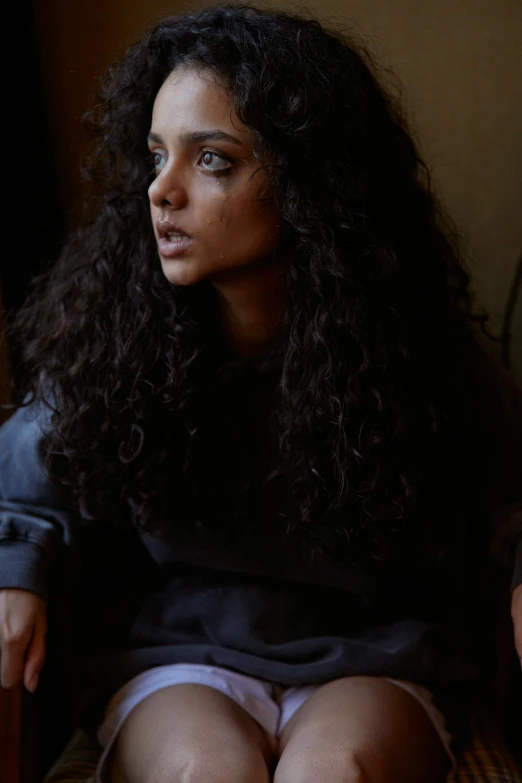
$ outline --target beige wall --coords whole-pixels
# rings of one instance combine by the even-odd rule
[[[522,3],[518,0],[350,0],[318,0],[299,6],[321,20],[353,19],[360,32],[376,39],[375,47],[382,62],[393,67],[402,82],[410,116],[419,135],[423,150],[450,211],[467,238],[480,301],[490,310],[498,327],[517,257],[522,253],[522,91],[520,77],[522,66]],[[79,0],[36,0],[43,55],[44,75],[50,103],[52,127],[64,198],[74,204],[78,184],[77,167],[85,151],[85,139],[78,119],[91,102],[99,73],[139,34],[141,29],[159,17],[190,6],[159,0]],[[516,326],[515,347],[522,374],[522,304]],[[280,0],[278,6],[296,8]]]

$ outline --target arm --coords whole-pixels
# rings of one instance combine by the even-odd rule
[[[71,543],[71,521],[73,514],[58,489],[47,478],[39,448],[50,415],[47,409],[33,405],[18,410],[0,429],[0,651],[1,655],[0,680],[3,687],[16,687],[23,681],[28,689],[34,692],[45,657],[45,638],[47,627],[46,604],[50,571],[67,544]]]
[[[493,552],[499,562],[509,570],[511,582],[510,586],[511,592],[511,616],[513,624],[515,646],[518,656],[522,660],[522,500],[508,505],[498,508],[493,515],[494,534],[493,539]]]
[[[59,491],[46,476],[39,447],[51,413],[41,407],[30,406],[18,409],[0,429],[0,589],[15,588],[30,591],[43,598],[47,599],[47,577],[53,564],[65,546],[71,543],[71,521],[74,510]]]
[[[511,590],[515,589],[522,581],[522,499],[518,501],[496,508],[492,515],[493,531],[492,546],[493,554],[498,562],[504,567],[509,569],[511,580]],[[522,481],[521,479],[520,492],[522,496]]]
[[[511,588],[511,616],[513,624],[515,646],[518,656],[522,664],[522,531],[519,529],[513,540],[510,548],[512,569]],[[519,511],[516,516],[522,517],[522,503]]]

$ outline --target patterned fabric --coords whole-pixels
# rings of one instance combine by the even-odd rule
[[[47,774],[43,783],[96,783],[96,767],[98,758],[100,754],[100,748],[92,742],[86,734],[81,731],[77,731]]]
[[[446,783],[522,783],[522,771],[506,747],[496,727],[485,714],[478,714],[471,720],[471,739],[458,755],[459,768],[447,777]],[[42,783],[95,783],[95,773],[100,750],[83,732],[77,731],[57,761],[47,775]]]
[[[486,712],[480,712],[470,717],[470,740],[457,754],[458,768],[453,774],[448,775],[445,783],[522,783],[522,770],[506,746],[498,729]]]

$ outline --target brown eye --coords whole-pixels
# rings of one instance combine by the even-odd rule
[[[210,151],[204,151],[201,159],[205,167],[206,168],[217,176],[221,176],[227,173],[229,173],[232,168],[230,164],[224,167],[218,168],[209,168],[212,159],[216,159],[218,161],[223,161],[229,163],[224,157]]]
[[[166,162],[165,156],[158,152],[154,152],[152,156],[152,160],[155,171],[160,171],[164,166]]]

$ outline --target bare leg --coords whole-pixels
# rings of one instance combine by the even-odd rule
[[[322,685],[296,712],[284,728],[279,738],[279,760],[272,783],[316,783],[321,780],[330,783],[442,783],[450,765],[441,741],[423,708],[410,694],[384,679],[368,677],[347,677]]]
[[[123,725],[109,759],[110,783],[188,783],[194,781],[209,783],[270,783],[270,770],[274,767],[276,742],[244,709],[223,693],[206,685],[183,683],[165,688],[150,695],[133,710]]]

